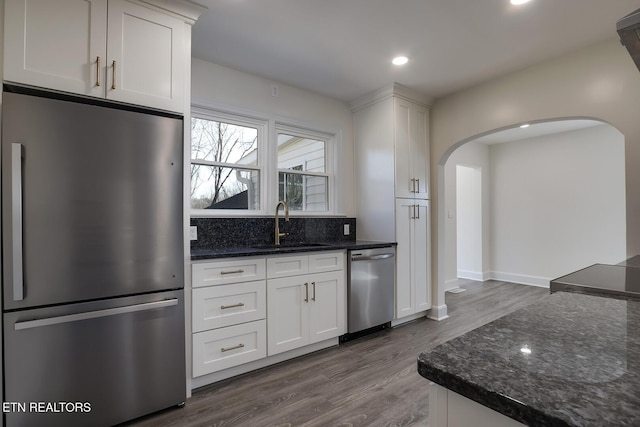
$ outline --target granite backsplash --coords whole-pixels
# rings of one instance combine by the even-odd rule
[[[255,245],[274,244],[275,221],[273,217],[257,217],[255,218],[191,218],[190,222],[191,226],[197,226],[197,240],[191,240],[191,249],[227,248],[234,247],[250,247]],[[316,243],[352,241],[356,241],[356,218],[316,217],[291,217],[289,221],[285,222],[283,217],[279,219],[280,231],[289,235],[281,237],[281,242],[311,242]],[[344,235],[344,224],[349,224],[349,235]]]

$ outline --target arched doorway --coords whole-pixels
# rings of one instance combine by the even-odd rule
[[[447,153],[444,168],[443,206],[440,210],[444,223],[437,226],[444,234],[445,252],[437,255],[444,258],[444,283],[440,283],[442,291],[454,287],[461,274],[457,265],[461,242],[457,237],[458,224],[457,195],[455,169],[460,166],[482,170],[482,182],[481,209],[476,209],[483,218],[462,219],[481,228],[469,234],[482,237],[482,243],[472,242],[464,250],[481,247],[481,270],[465,276],[476,280],[491,279],[548,287],[548,280],[597,262],[614,263],[624,260],[626,249],[624,136],[612,126],[597,120],[574,119],[534,123],[526,129],[515,126],[462,141]]]

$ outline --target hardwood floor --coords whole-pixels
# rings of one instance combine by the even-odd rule
[[[193,395],[182,408],[171,409],[137,420],[129,425],[138,427],[213,426],[426,426],[428,409],[428,381],[417,374],[417,357],[419,353],[531,303],[548,294],[548,289],[495,281],[469,282],[462,286],[467,291],[457,294],[445,293],[450,318],[439,322],[427,319],[421,319],[399,327],[369,335],[347,343],[199,389]]]

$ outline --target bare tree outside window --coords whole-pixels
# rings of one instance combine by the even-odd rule
[[[259,174],[257,153],[258,141],[258,129],[250,127],[226,122],[193,117],[191,123],[191,207],[197,209],[257,209],[258,200]]]

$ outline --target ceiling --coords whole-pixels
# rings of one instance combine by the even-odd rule
[[[195,23],[193,30],[193,55],[202,59],[349,102],[367,93],[395,82],[436,98],[599,42],[616,37],[615,24],[619,18],[640,8],[640,0],[534,0],[522,6],[513,6],[506,0],[196,0],[210,9]],[[407,55],[411,61],[403,67],[392,66],[392,56]]]

